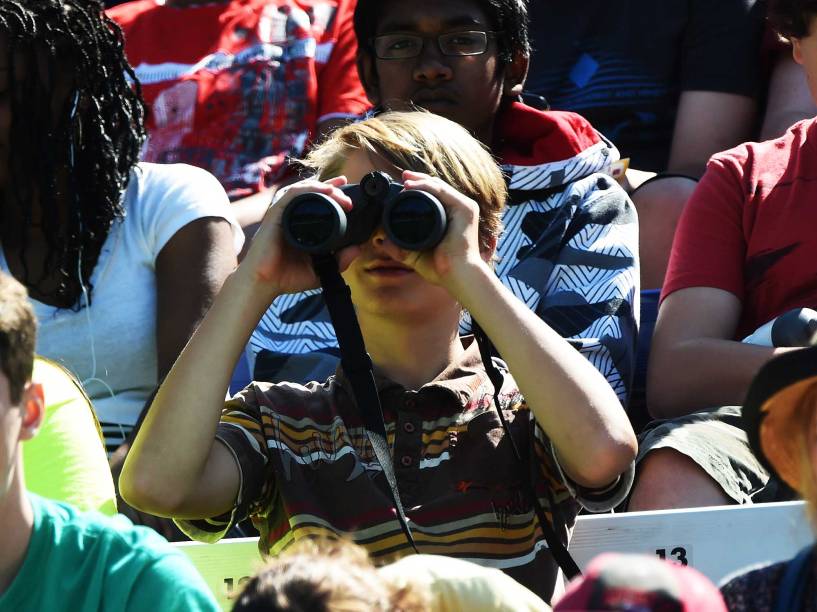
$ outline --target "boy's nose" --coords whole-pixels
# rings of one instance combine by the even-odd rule
[[[447,59],[440,51],[436,41],[426,40],[421,53],[417,58],[413,76],[416,81],[426,81],[449,80],[453,77],[453,72]]]
[[[383,228],[382,225],[378,225],[372,234],[370,240],[375,247],[382,247],[385,242],[387,237]]]
[[[371,255],[378,258],[394,258],[397,247],[388,236],[380,224],[371,235],[367,245]]]

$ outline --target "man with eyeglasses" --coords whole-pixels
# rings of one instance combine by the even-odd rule
[[[538,110],[519,101],[528,65],[527,5],[521,0],[359,0],[354,17],[355,32],[358,38],[358,70],[369,99],[380,109],[422,108],[460,123],[492,150],[508,177],[511,198],[503,215],[505,229],[499,241],[496,271],[505,285],[598,368],[626,406],[634,367],[638,281],[637,257],[638,241],[636,217],[628,196],[607,173],[619,154],[588,122],[576,114]],[[337,344],[319,293],[315,292],[276,300],[261,322],[250,343],[254,380],[320,380],[333,373],[337,363]],[[470,320],[463,320],[462,333],[470,332]]]

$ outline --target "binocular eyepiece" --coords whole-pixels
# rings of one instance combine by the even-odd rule
[[[418,190],[404,190],[401,184],[393,181],[384,172],[370,172],[357,184],[346,185],[340,188],[353,202],[353,209],[347,212],[328,196],[318,193],[306,193],[298,195],[286,207],[282,221],[285,240],[296,249],[313,254],[321,254],[335,252],[345,247],[366,242],[380,224],[391,241],[401,248],[413,251],[423,251],[435,247],[443,238],[447,225],[445,210],[437,198],[426,192]]]

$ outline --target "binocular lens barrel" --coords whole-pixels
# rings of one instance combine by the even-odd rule
[[[446,229],[446,217],[444,209],[439,201],[429,194],[417,191],[406,191],[397,196],[394,200],[387,205],[384,211],[384,229],[391,240],[398,246],[406,250],[419,251],[427,250],[435,246],[441,241]]]
[[[282,222],[285,239],[294,247],[310,253],[330,252],[346,232],[346,215],[340,206],[333,200],[327,196],[317,193],[311,193],[298,196],[286,207]]]

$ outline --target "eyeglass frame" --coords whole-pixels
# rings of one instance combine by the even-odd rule
[[[501,31],[473,30],[456,30],[431,36],[423,36],[419,34],[411,33],[402,33],[398,32],[383,34],[369,39],[369,42],[374,52],[375,57],[380,60],[389,61],[412,59],[420,56],[425,48],[426,41],[431,40],[436,40],[438,49],[441,54],[446,57],[472,57],[485,54],[488,50],[488,44],[490,40],[494,39],[505,33]],[[401,57],[384,57],[378,54],[376,41],[383,38],[398,35],[421,40],[422,45],[416,55]],[[443,50],[440,38],[458,34],[481,34],[485,36],[485,48],[481,51],[477,53],[453,54],[447,53]]]

